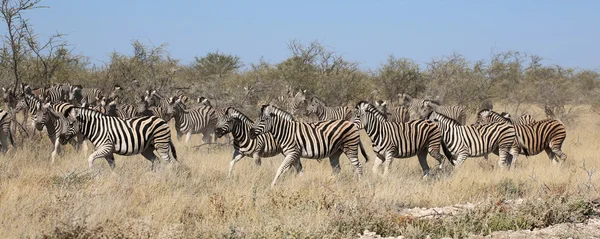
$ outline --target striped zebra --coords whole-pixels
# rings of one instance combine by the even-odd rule
[[[197,134],[202,133],[203,135],[202,139],[204,143],[211,143],[212,141],[210,134],[214,132],[217,120],[217,116],[215,110],[210,105],[206,105],[193,109],[186,109],[186,108],[181,98],[173,97],[172,101],[173,115],[175,121],[176,135],[179,140],[184,134],[186,135],[184,144],[188,143],[192,134]]]
[[[409,121],[410,119],[410,115],[406,107],[402,106],[397,107],[393,107],[389,109],[386,101],[377,100],[374,105],[379,111],[383,113],[387,121],[390,122],[405,123]]]
[[[9,140],[12,147],[15,147],[13,136],[11,130],[11,123],[13,119],[13,118],[12,114],[8,111],[7,111],[0,109],[0,152],[4,155],[8,150],[8,148]]]
[[[108,97],[110,100],[114,100],[115,99],[120,97],[122,88],[120,85],[116,84],[115,84],[112,89]]]
[[[3,93],[3,100],[8,112],[10,112],[12,117],[12,122],[13,120],[11,132],[16,132],[17,128],[16,128],[18,123],[22,128],[22,125],[26,124],[26,121],[28,117],[28,113],[27,109],[23,108],[22,110],[16,111],[17,103],[18,105],[19,100],[16,95],[13,88],[8,88],[2,87]],[[16,115],[20,112],[18,111],[23,111],[23,122],[19,123],[16,118]]]
[[[27,94],[34,95],[37,99],[42,100],[44,100],[44,96],[46,95],[47,87],[32,88],[31,85],[30,85],[26,83],[21,83],[21,87],[22,91],[23,92]]]
[[[334,120],[350,120],[352,116],[352,112],[350,108],[346,106],[332,107],[328,107],[323,100],[315,96],[312,96],[306,107],[306,114],[307,116],[312,114],[316,115],[319,121]]]
[[[511,114],[504,112],[500,113],[487,109],[483,109],[478,112],[476,121],[473,125],[478,125],[485,124],[493,122],[507,122],[509,121],[514,122],[515,125],[525,125],[537,122],[533,118],[530,114],[523,114],[516,119],[512,119]]]
[[[433,111],[444,115],[456,120],[456,121],[462,125],[465,125],[466,121],[466,114],[464,108],[461,106],[444,106],[440,105],[437,101],[422,99],[416,99],[407,94],[399,94],[399,98],[401,105],[406,107],[410,114],[410,119],[415,119],[419,118],[424,119]]]
[[[54,148],[53,152],[51,154],[51,163],[53,164],[57,155],[61,150],[61,144],[63,144],[59,136],[67,133],[69,123],[62,113],[61,115],[60,111],[66,111],[70,107],[74,107],[73,105],[66,103],[52,104],[50,103],[38,104],[37,114],[35,121],[36,125],[39,125],[40,128],[45,126],[47,134]],[[80,133],[78,136],[69,141],[78,152],[83,142],[83,137]],[[87,151],[87,147],[84,143],[84,150]]]
[[[172,105],[171,98],[164,97],[155,90],[149,91],[147,89],[145,98],[146,104],[142,102],[138,102],[138,115],[147,115],[149,114],[157,116],[168,122],[172,119],[174,112],[173,106]]]
[[[519,118],[518,123],[513,123],[514,121],[509,118],[490,110],[483,110],[478,113],[477,124],[484,124],[494,122],[500,122],[513,124],[519,144],[522,153],[527,156],[537,155],[543,151],[545,151],[552,162],[557,163],[556,155],[563,161],[567,160],[567,156],[561,149],[566,137],[566,130],[564,125],[560,121],[552,119],[531,122],[524,124],[521,123],[521,118]]]
[[[506,123],[493,123],[474,126],[463,126],[453,119],[433,111],[431,111],[429,118],[438,124],[440,128],[442,136],[442,145],[447,158],[455,162],[454,165],[459,166],[468,157],[476,157],[483,156],[487,157],[488,154],[493,153],[499,155],[500,159],[498,163],[501,167],[512,164],[518,157],[519,151],[515,136],[516,134],[513,126]]]
[[[288,99],[287,105],[288,107],[289,113],[293,115],[294,116],[299,116],[301,111],[303,110],[303,106],[305,109],[306,99],[306,90],[299,90],[298,92]]]
[[[64,85],[58,84],[54,85],[52,85],[45,93],[44,97],[44,101],[52,103],[59,103],[67,100],[69,96],[69,92],[68,91],[64,91]]]
[[[245,156],[252,157],[256,165],[261,165],[261,157],[272,157],[282,153],[282,150],[274,139],[272,134],[266,133],[258,136],[254,139],[249,138],[249,133],[254,123],[251,119],[233,107],[230,107],[225,110],[218,112],[218,120],[216,125],[215,134],[219,138],[229,133],[233,134],[233,140],[234,152],[229,166],[228,177],[231,177],[231,175],[234,165]],[[295,165],[298,174],[302,172],[302,166],[299,159]]]
[[[79,106],[85,103],[86,105],[91,106],[95,106],[102,97],[102,90],[95,88],[85,88],[80,85],[72,85],[69,94],[69,99],[70,103],[74,105]]]
[[[358,154],[359,146],[367,162],[368,158],[360,140],[360,134],[358,128],[351,122],[343,120],[324,121],[312,123],[296,122],[292,115],[271,105],[263,105],[261,109],[260,121],[256,122],[250,132],[249,137],[253,139],[262,134],[269,133],[273,134],[274,139],[280,146],[285,157],[277,172],[271,185],[274,186],[281,175],[293,164],[299,164],[300,157],[319,160],[328,157],[333,170],[333,174],[338,174],[340,170],[339,158],[343,152],[347,156],[354,167],[357,175],[362,177],[362,165],[358,158]]]
[[[376,160],[373,167],[373,172],[377,175],[380,164],[384,163],[384,175],[387,175],[393,158],[407,158],[417,156],[425,177],[429,175],[429,168],[426,158],[428,153],[438,161],[439,168],[443,167],[444,157],[440,152],[441,135],[439,127],[434,122],[427,120],[414,120],[406,123],[392,122],[388,122],[385,115],[373,105],[365,101],[361,101],[356,105],[355,112],[354,122],[360,130],[364,128],[372,142],[373,150],[377,156]]]
[[[43,131],[43,125],[36,125],[36,121],[37,111],[42,103],[38,96],[26,92],[22,92],[20,96],[21,99],[18,102],[15,108],[15,112],[23,111],[28,114],[24,114],[24,120],[23,118],[24,125],[29,117],[32,120],[31,125],[31,129],[35,134],[35,130],[39,131]]]
[[[177,160],[176,151],[170,136],[170,131],[168,123],[158,117],[152,116],[148,116],[130,119],[125,120],[117,117],[106,116],[94,110],[76,107],[72,107],[65,112],[69,125],[69,129],[61,138],[62,143],[66,142],[80,133],[92,142],[96,149],[88,158],[89,167],[92,168],[95,159],[104,157],[113,170],[115,166],[114,159],[114,154],[129,156],[133,155],[140,154],[152,162],[152,170],[154,170],[157,157],[153,151],[156,150],[162,159],[168,162],[173,158]]]
[[[456,105],[454,106],[441,106],[438,102],[430,100],[424,100],[422,106],[422,115],[425,116],[430,114],[430,112],[435,112],[443,115],[453,119],[461,125],[466,125],[466,114],[464,108],[461,106]]]

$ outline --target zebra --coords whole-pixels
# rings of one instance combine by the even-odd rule
[[[138,102],[138,115],[142,114],[145,115],[151,114],[160,117],[167,122],[168,122],[172,119],[174,112],[171,100],[171,98],[164,97],[155,90],[150,91],[146,90],[146,96],[144,97],[146,104],[142,102]]]
[[[73,105],[79,106],[84,103],[89,106],[95,106],[98,101],[102,99],[102,93],[100,89],[94,88],[85,88],[80,85],[72,85],[69,94],[69,99],[70,103],[75,104]]]
[[[13,137],[11,130],[11,123],[13,119],[13,118],[12,114],[8,111],[3,111],[5,110],[0,109],[0,152],[4,155],[8,150],[8,146],[9,140],[12,147],[15,147],[15,145]]]
[[[373,150],[377,157],[373,167],[373,172],[377,175],[380,164],[384,163],[384,175],[387,175],[393,158],[408,158],[416,155],[417,156],[425,177],[429,175],[429,168],[426,158],[428,153],[438,161],[439,168],[442,168],[445,157],[440,153],[441,134],[440,129],[434,122],[427,120],[414,120],[406,123],[392,122],[388,122],[384,113],[380,111],[373,105],[365,101],[361,101],[356,105],[354,118],[354,122],[360,130],[364,128],[372,142]]]
[[[36,122],[37,111],[42,103],[38,96],[34,95],[30,93],[32,91],[25,91],[20,94],[20,99],[17,103],[15,109],[15,113],[23,110],[26,114],[24,112],[24,121],[23,119],[24,125],[27,121],[27,117],[28,118],[32,119],[31,128],[35,134],[35,130],[39,131],[43,131],[43,125],[37,125]]]
[[[292,115],[272,105],[263,105],[261,109],[260,120],[253,125],[249,135],[251,139],[255,139],[259,135],[267,133],[271,133],[276,142],[281,146],[282,152],[285,157],[276,174],[271,186],[275,186],[278,179],[293,163],[299,164],[300,157],[319,160],[328,157],[333,170],[333,175],[338,174],[340,170],[339,158],[343,152],[347,156],[354,167],[359,179],[362,175],[362,165],[358,158],[358,154],[359,146],[366,162],[368,158],[360,140],[360,134],[358,129],[352,122],[341,120],[324,121],[311,123],[307,123],[295,121]]]
[[[89,167],[92,168],[95,159],[104,157],[107,161],[112,170],[115,166],[114,159],[114,154],[129,156],[133,155],[140,154],[152,162],[151,170],[154,170],[157,158],[153,151],[156,149],[163,160],[170,162],[173,157],[177,161],[176,150],[172,142],[168,123],[156,116],[147,116],[125,120],[117,117],[106,116],[96,111],[89,109],[77,107],[73,107],[64,112],[69,123],[68,132],[61,137],[62,143],[66,142],[79,133],[83,134],[95,146],[95,150],[88,158]]]
[[[261,165],[261,157],[272,157],[282,153],[282,150],[273,137],[273,135],[269,133],[262,134],[253,139],[249,138],[249,133],[254,123],[253,121],[241,112],[232,107],[228,107],[226,110],[218,112],[218,119],[215,130],[216,137],[220,138],[224,135],[231,133],[233,136],[233,140],[234,152],[229,166],[228,177],[230,177],[234,166],[237,162],[241,160],[245,155],[253,158],[256,165]],[[298,160],[295,166],[298,173],[302,173],[302,166],[299,160]]]
[[[38,106],[37,113],[35,121],[36,125],[42,126],[46,127],[47,134],[54,148],[53,152],[51,154],[51,163],[54,164],[56,156],[60,153],[61,149],[61,144],[66,143],[61,141],[59,136],[67,133],[68,127],[68,122],[64,116],[60,112],[65,111],[70,107],[74,107],[73,105],[66,103],[52,104],[48,103],[36,105]],[[78,135],[78,137],[74,137],[70,142],[76,150],[79,150],[83,141],[82,135]],[[85,151],[87,151],[87,147],[84,142]]]
[[[313,114],[315,114],[320,121],[333,120],[350,120],[352,116],[352,112],[350,108],[346,106],[332,107],[328,107],[323,100],[315,96],[312,96],[306,107],[306,116]]]
[[[44,97],[43,97],[45,101],[52,103],[59,103],[69,98],[68,91],[66,92],[65,93],[63,85],[58,84],[50,87],[45,93]]]
[[[306,103],[306,90],[300,90],[295,94],[294,93],[293,97],[290,97],[287,104],[288,106],[289,113],[295,116],[299,115],[299,113],[305,105]]]
[[[3,93],[3,100],[7,109],[11,114],[13,123],[12,126],[11,132],[16,132],[17,128],[16,129],[17,125],[21,126],[25,124],[28,117],[28,111],[24,108],[22,109],[23,113],[23,122],[19,123],[16,118],[16,115],[22,110],[16,111],[16,108],[19,101],[16,94],[15,94],[14,90],[15,89],[2,87]]]
[[[443,106],[438,102],[433,100],[415,99],[407,94],[399,94],[400,101],[401,105],[406,107],[410,114],[410,118],[413,119],[419,118],[424,119],[433,111],[444,115],[454,119],[461,125],[465,125],[466,121],[466,114],[464,108],[461,106]]]
[[[510,166],[514,162],[516,162],[519,152],[515,130],[513,126],[507,123],[493,123],[474,126],[467,126],[461,125],[455,120],[432,110],[428,118],[438,123],[442,136],[442,147],[446,157],[454,161],[454,166],[459,166],[468,157],[475,157],[484,156],[487,158],[488,153],[493,153],[499,155],[500,159],[498,163],[500,167]]]
[[[188,143],[192,134],[202,133],[203,135],[202,139],[204,143],[211,143],[211,138],[210,134],[214,132],[217,120],[217,116],[214,108],[210,106],[210,104],[193,109],[187,109],[181,100],[183,99],[179,97],[173,97],[171,106],[173,110],[173,117],[175,121],[176,135],[179,140],[184,134],[186,135],[184,144]]]
[[[375,100],[375,106],[379,111],[383,113],[387,121],[390,122],[404,123],[410,121],[410,115],[406,107],[402,106],[397,107],[393,107],[389,109],[386,101],[377,100],[376,102]]]
[[[515,122],[509,118],[490,110],[483,110],[478,113],[477,123],[484,124],[494,122],[500,122],[512,124],[514,127],[521,151],[524,155],[529,156],[536,155],[544,151],[546,152],[549,158],[553,163],[557,163],[556,156],[557,156],[563,161],[567,160],[567,156],[561,149],[566,137],[566,130],[564,125],[561,121],[553,119],[549,119],[531,122],[523,124],[520,116],[516,124]]]
[[[116,84],[113,87],[113,88],[108,97],[111,101],[114,100],[120,96],[120,91],[121,93],[122,87],[120,85]]]
[[[424,100],[422,105],[422,109],[421,114],[424,116],[429,115],[430,112],[436,112],[443,115],[453,119],[457,121],[461,125],[466,125],[466,114],[464,108],[461,106],[456,105],[454,106],[441,106],[438,102],[430,100]]]
[[[483,109],[478,112],[477,115],[476,121],[473,126],[485,124],[492,122],[508,122],[509,120],[516,125],[525,125],[537,122],[533,118],[530,114],[523,114],[515,120],[513,120],[510,114],[506,112],[498,113],[489,109]]]
[[[29,84],[25,83],[21,83],[21,86],[22,92],[33,95],[38,99],[40,100],[44,100],[44,96],[46,95],[47,87],[32,88]]]

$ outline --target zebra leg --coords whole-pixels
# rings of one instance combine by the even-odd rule
[[[101,145],[98,147],[96,149],[88,158],[89,168],[92,169],[93,167],[93,163],[95,159],[105,157],[112,156],[113,149],[112,142],[111,144]]]
[[[386,152],[385,157],[384,165],[384,169],[383,176],[385,177],[389,174],[389,170],[391,166],[392,162],[394,158],[393,159],[392,153],[388,152]]]
[[[149,147],[145,149],[145,150],[141,152],[142,156],[143,156],[150,161],[151,161],[152,165],[151,166],[151,170],[154,171],[155,169],[155,162],[157,161],[157,157],[154,153],[154,147]]]
[[[260,153],[259,152],[255,152],[253,155],[253,157],[255,165],[260,166],[261,166],[262,162],[260,155]]]
[[[562,162],[566,161],[567,157],[567,155],[563,152],[561,151],[560,147],[552,146],[551,144],[551,149],[553,153],[559,157]],[[555,156],[555,161],[557,161],[556,158]]]
[[[191,137],[192,133],[191,131],[190,131],[186,133],[186,135],[184,143],[185,144],[187,145]]]
[[[55,160],[57,154],[60,153],[61,148],[60,147],[60,142],[59,138],[56,138],[53,143],[54,143],[54,149],[52,153],[51,154],[51,164],[54,164]]]
[[[429,174],[430,169],[427,162],[427,152],[423,150],[420,152],[417,155],[419,163],[423,171],[423,178],[427,178],[427,177]]]
[[[516,144],[512,146],[510,150],[510,154],[512,158],[511,163],[511,168],[514,168],[516,165],[517,159],[519,155],[519,148]]]
[[[114,170],[115,166],[115,162],[113,154],[109,154],[111,155],[105,156],[105,158],[111,169],[112,170]]]
[[[557,163],[556,156],[556,155],[550,147],[549,147],[545,149],[545,151],[552,163],[553,162],[555,164]]]
[[[467,153],[459,153],[455,162],[455,167],[457,167],[462,164],[467,157],[468,156]]]
[[[212,143],[212,139],[210,133],[211,132],[206,131],[202,133],[203,135],[202,139],[203,143],[207,143],[208,144]]]
[[[295,163],[294,166],[296,170],[297,175],[299,176],[303,176],[303,167],[301,163],[300,158],[298,158]]]
[[[245,156],[242,154],[236,149],[233,154],[232,160],[230,162],[228,173],[228,178],[231,178],[232,171],[234,167],[235,164]],[[254,158],[258,156],[258,155],[256,152],[253,156]]]
[[[9,132],[3,131],[4,132],[0,132],[0,141],[1,147],[0,151],[4,154],[8,151],[8,137],[10,137],[10,131]],[[8,129],[9,131],[10,129],[10,128]]]
[[[498,162],[499,166],[502,168],[506,167],[507,166],[511,166],[512,156],[509,156],[508,151],[510,150],[504,149],[499,149],[499,155],[500,159]]]
[[[358,155],[359,146],[359,144],[362,149],[361,141],[358,141],[358,144],[352,147],[345,147],[343,151],[346,156],[350,161],[350,162],[355,168],[355,172],[359,178],[361,177],[363,173],[361,161],[360,163]],[[365,158],[365,162],[368,161],[368,158]],[[366,156],[366,153],[362,154]]]
[[[373,166],[372,171],[375,175],[378,175],[379,168],[381,165],[385,160],[384,156],[380,154],[376,154],[376,158]]]
[[[274,187],[275,186],[277,181],[282,174],[285,173],[290,166],[297,160],[299,160],[299,157],[298,152],[293,152],[287,155],[278,169],[275,177],[271,185],[271,187]]]
[[[429,147],[429,155],[431,155],[438,163],[438,169],[442,169],[443,168],[445,156],[442,155],[439,151],[439,147]]]
[[[341,170],[340,164],[339,161],[339,157],[340,157],[342,152],[340,151],[336,151],[338,152],[334,152],[329,158],[330,160],[330,164],[332,168],[332,175],[338,175]]]

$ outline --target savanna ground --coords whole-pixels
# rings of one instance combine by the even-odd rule
[[[515,169],[509,171],[497,168],[498,157],[468,159],[461,167],[452,171],[449,167],[425,181],[421,179],[422,172],[415,158],[394,160],[390,175],[385,178],[373,175],[370,162],[364,165],[365,176],[358,182],[353,174],[353,169],[346,158],[342,157],[342,173],[331,179],[331,168],[328,161],[302,160],[305,172],[301,177],[290,171],[273,189],[270,184],[282,157],[264,159],[259,168],[248,157],[237,164],[231,179],[227,179],[227,171],[232,152],[232,147],[205,146],[199,150],[186,146],[174,139],[180,163],[162,164],[156,172],[150,171],[150,163],[140,156],[116,158],[117,168],[111,172],[105,160],[96,160],[94,170],[87,169],[87,154],[74,152],[70,145],[54,165],[50,164],[50,144],[45,136],[26,141],[23,146],[7,154],[0,162],[0,234],[4,238],[32,237],[37,238],[234,238],[244,237],[257,238],[342,238],[357,237],[366,230],[385,236],[403,236],[417,238],[429,236],[433,238],[499,235],[497,231],[534,229],[561,223],[585,223],[590,218],[597,217],[592,200],[599,198],[600,173],[590,173],[600,167],[597,155],[600,123],[596,114],[583,111],[568,127],[568,136],[563,148],[569,158],[561,165],[553,165],[544,154],[528,158],[521,156]],[[443,215],[416,216],[405,213],[407,209],[441,207],[469,203],[475,206],[451,216]],[[556,233],[556,237],[586,237],[581,230],[563,230]],[[200,144],[200,137],[194,136],[190,146]],[[368,153],[372,160],[374,155],[368,146]],[[365,146],[371,142],[364,136]],[[435,162],[429,157],[430,166]]]

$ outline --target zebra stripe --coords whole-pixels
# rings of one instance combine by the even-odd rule
[[[73,137],[79,132],[92,142],[96,149],[88,158],[89,167],[91,168],[95,159],[104,157],[107,161],[110,167],[114,169],[114,153],[127,156],[140,154],[152,162],[152,169],[154,169],[155,163],[157,158],[153,151],[156,149],[163,160],[170,162],[172,152],[174,160],[177,160],[176,150],[172,143],[168,124],[159,117],[149,116],[130,119],[125,120],[117,117],[113,117],[105,116],[99,112],[93,110],[82,108],[72,108],[65,113],[69,122],[69,129],[62,139],[65,142]]]
[[[422,113],[424,115],[429,115],[430,112],[435,112],[443,115],[453,119],[461,125],[466,125],[466,114],[464,108],[461,106],[442,106],[438,103],[434,101],[428,100],[424,100],[422,107],[423,108]]]
[[[230,177],[235,164],[245,156],[253,157],[256,165],[261,165],[261,157],[272,157],[282,153],[282,150],[274,139],[272,134],[266,133],[258,136],[254,139],[249,138],[249,133],[254,123],[253,121],[241,112],[234,108],[230,107],[223,111],[217,111],[218,120],[216,125],[215,136],[219,138],[226,134],[231,133],[234,139],[233,143],[234,151],[230,164],[228,173],[228,177]],[[299,163],[295,165],[298,173],[302,172],[302,165]]]
[[[8,148],[8,146],[9,140],[12,147],[16,147],[15,146],[11,130],[11,123],[13,119],[13,117],[11,113],[7,111],[0,109],[0,151],[3,155],[7,152]]]
[[[404,123],[409,121],[410,119],[410,115],[407,108],[403,106],[389,108],[388,109],[387,102],[379,100],[375,102],[375,106],[379,111],[383,113],[387,121],[390,122]]]
[[[69,101],[73,104],[77,106],[84,104],[88,105],[89,106],[95,106],[97,103],[102,97],[102,93],[100,89],[94,88],[84,88],[83,86],[79,85],[73,85],[70,90],[69,97]]]
[[[342,120],[324,121],[313,123],[305,123],[295,121],[292,115],[277,108],[271,105],[262,105],[260,117],[260,121],[255,124],[250,132],[250,137],[255,138],[259,135],[266,133],[272,133],[275,140],[281,147],[285,158],[278,170],[274,179],[271,185],[274,186],[281,175],[294,163],[300,163],[300,157],[314,159],[318,160],[329,156],[334,175],[340,172],[339,158],[343,152],[347,156],[354,167],[357,175],[362,177],[362,165],[358,158],[359,146],[366,161],[369,161],[362,145],[358,128],[351,122]]]
[[[43,130],[43,125],[37,125],[36,122],[37,111],[39,107],[42,103],[38,97],[32,94],[30,94],[25,92],[22,94],[22,98],[17,104],[14,112],[18,112],[22,110],[24,111],[24,124],[27,122],[27,118],[31,118],[32,122],[31,126],[39,131]],[[26,111],[27,114],[25,114]]]
[[[490,153],[494,153],[499,152],[500,159],[499,164],[502,167],[509,165],[517,159],[519,150],[515,138],[515,130],[510,124],[504,123],[493,123],[475,126],[466,126],[460,125],[457,121],[434,111],[430,113],[429,118],[438,123],[442,136],[442,144],[446,157],[455,161],[455,165],[459,165],[468,157],[473,157],[486,156]],[[512,157],[508,156],[509,152]]]
[[[173,117],[175,120],[175,126],[178,140],[185,134],[186,135],[184,143],[187,144],[190,139],[192,134],[197,134],[202,133],[203,135],[202,139],[204,143],[210,143],[211,139],[210,134],[214,132],[217,120],[217,116],[215,111],[212,106],[207,105],[188,110],[179,97],[173,101],[172,107],[173,109]]]
[[[566,137],[566,130],[564,125],[560,121],[552,119],[537,121],[525,124],[520,124],[521,121],[519,117],[518,123],[514,123],[510,118],[506,118],[493,111],[488,110],[479,112],[478,117],[478,123],[483,124],[493,122],[500,122],[513,124],[516,134],[521,152],[527,156],[536,155],[544,151],[545,151],[550,159],[553,163],[557,162],[556,155],[563,161],[567,160],[567,156],[561,149]]]
[[[360,129],[364,128],[372,142],[373,150],[378,157],[373,167],[373,172],[377,174],[380,165],[384,162],[384,175],[387,175],[393,158],[407,158],[417,155],[425,177],[429,172],[429,168],[426,158],[428,153],[438,161],[439,168],[443,167],[444,156],[440,154],[441,133],[439,127],[431,121],[427,120],[414,120],[406,123],[388,122],[384,114],[371,104],[365,101],[360,101],[355,108],[355,113],[354,122]]]
[[[61,150],[61,146],[59,146],[65,142],[61,142],[58,136],[62,134],[66,134],[68,129],[68,122],[64,116],[59,112],[63,112],[74,106],[70,104],[65,103],[61,103],[52,105],[52,103],[40,104],[37,110],[36,120],[35,121],[36,125],[46,126],[46,131],[49,138],[54,147],[54,149],[51,155],[51,163],[54,163],[57,155]],[[70,141],[70,142],[78,152],[83,141],[83,137],[78,137]]]
[[[63,85],[58,84],[50,87],[45,93],[44,100],[47,102],[54,103],[58,103],[64,101],[69,98],[68,97],[68,91],[65,92],[64,89]]]
[[[306,115],[314,114],[318,117],[319,121],[334,120],[350,120],[352,115],[351,109],[347,106],[331,107],[326,106],[325,102],[319,98],[313,96],[309,102],[306,108]]]

